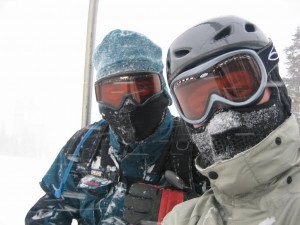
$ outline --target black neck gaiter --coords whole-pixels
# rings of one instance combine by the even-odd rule
[[[103,117],[109,124],[114,133],[118,136],[119,140],[125,144],[129,144],[143,140],[155,132],[156,128],[160,125],[163,120],[165,111],[170,101],[162,94],[152,99],[141,106],[136,105],[130,98],[126,99],[121,109],[115,110],[109,108],[102,105],[100,105],[100,111]]]

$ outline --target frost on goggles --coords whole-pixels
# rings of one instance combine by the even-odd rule
[[[235,107],[248,105],[258,99],[262,94],[266,84],[267,78],[267,74],[264,66],[261,60],[255,51],[249,50],[238,50],[220,56],[212,60],[183,73],[176,78],[171,84],[171,91],[175,99],[175,104],[181,116],[188,122],[194,124],[201,123],[207,119],[214,111],[213,108],[224,107],[224,105],[235,106]]]
[[[95,87],[96,99],[98,103],[104,104],[111,108],[116,109],[120,109],[126,97],[130,96],[136,103],[141,104],[145,102],[151,97],[156,94],[161,92],[162,90],[160,79],[158,74],[152,73],[139,73],[135,74],[125,74],[117,76],[106,78],[100,80],[95,83]]]

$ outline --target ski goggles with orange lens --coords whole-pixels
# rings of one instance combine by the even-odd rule
[[[267,82],[268,73],[278,64],[278,56],[272,44],[257,53],[252,50],[238,50],[227,53],[202,64],[179,75],[171,82],[170,87],[171,94],[174,98],[175,105],[181,117],[187,122],[191,124],[200,124],[204,122],[220,107],[224,108],[229,106],[240,107],[250,104],[256,101],[263,95]]]
[[[162,92],[162,88],[160,78],[158,74],[152,73],[135,73],[131,74],[125,74],[112,77],[106,78],[101,79],[95,82],[95,88],[96,98],[97,102],[105,105],[113,109],[117,110],[121,108],[124,102],[127,97],[131,97],[137,104],[141,104],[145,103],[148,99],[157,94]]]

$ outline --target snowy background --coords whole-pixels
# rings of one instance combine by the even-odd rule
[[[89,4],[89,0],[25,0],[0,0],[0,101],[1,105],[0,116],[0,146],[1,199],[0,203],[1,211],[0,224],[11,225],[24,224],[24,218],[27,211],[43,194],[38,184],[44,174],[60,149],[74,132],[80,128],[86,33],[87,16]],[[100,0],[99,5],[96,39],[97,44],[101,41],[105,34],[115,28],[134,30],[145,34],[162,47],[165,58],[168,47],[177,36],[190,27],[211,17],[232,14],[243,17],[257,24],[273,41],[281,57],[280,69],[283,76],[285,72],[285,58],[283,49],[290,45],[292,37],[300,23],[300,0],[254,0],[245,2],[236,0],[208,0],[163,1],[155,0],[149,1],[127,0],[120,1],[114,0]],[[93,105],[92,121],[100,119],[96,104]],[[171,111],[176,114],[175,107]]]

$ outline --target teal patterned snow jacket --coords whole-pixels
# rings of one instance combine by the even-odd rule
[[[125,146],[118,142],[116,137],[105,122],[94,129],[79,150],[79,154],[75,157],[75,150],[79,143],[92,126],[91,125],[76,132],[73,136],[62,149],[46,174],[43,178],[40,184],[46,195],[41,198],[30,210],[25,219],[25,225],[48,224],[61,224],[66,225],[71,224],[73,219],[84,225],[108,225],[112,224],[116,225],[127,224],[122,219],[124,197],[126,192],[127,183],[123,181],[122,177],[129,177],[134,180],[146,181],[159,184],[161,181],[161,176],[152,172],[151,169],[159,159],[162,152],[170,139],[173,128],[173,119],[168,109],[164,120],[159,128],[155,133],[145,140],[131,145]],[[67,168],[72,165],[69,174]],[[71,159],[75,163],[70,165]]]

